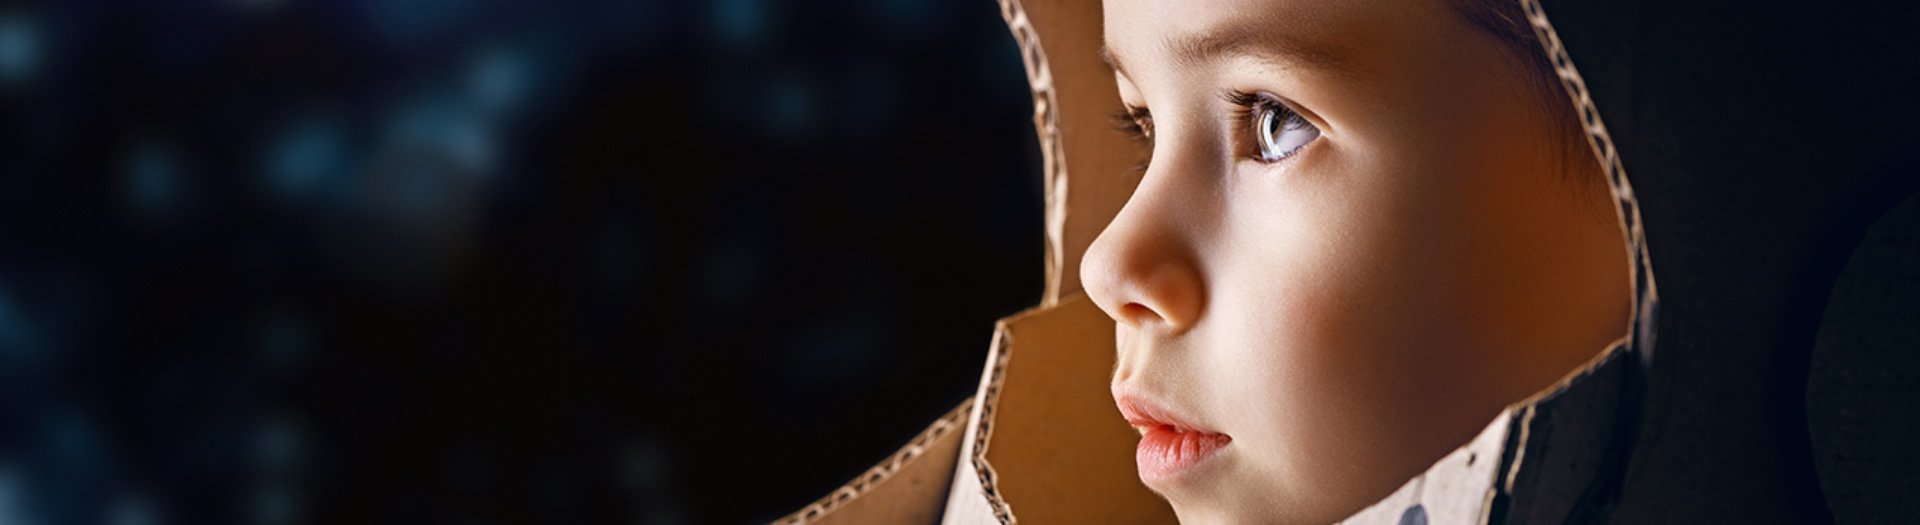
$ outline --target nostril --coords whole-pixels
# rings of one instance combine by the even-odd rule
[[[1145,306],[1139,303],[1127,303],[1121,307],[1120,314],[1120,321],[1130,324],[1142,324],[1154,321],[1159,320],[1159,314],[1152,309]]]

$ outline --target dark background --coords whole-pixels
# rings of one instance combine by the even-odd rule
[[[62,0],[0,3],[0,523],[738,523],[772,519],[812,501],[873,464],[972,391],[994,319],[1036,303],[1041,286],[1040,181],[1027,92],[1016,48],[991,0],[656,0]]]

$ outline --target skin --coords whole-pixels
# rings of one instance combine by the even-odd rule
[[[1555,383],[1625,334],[1631,306],[1624,238],[1596,164],[1564,125],[1565,113],[1547,109],[1566,104],[1511,47],[1474,26],[1443,0],[1106,0],[1105,34],[1124,103],[1152,112],[1152,158],[1131,200],[1092,246],[1080,271],[1090,297],[1117,322],[1119,344],[1114,393],[1149,399],[1198,427],[1232,436],[1231,445],[1175,478],[1147,481],[1187,523],[1318,523],[1338,520],[1380,499],[1482,430],[1505,407]],[[1247,154],[1252,132],[1221,93],[1231,90],[1269,93],[1286,101],[1322,133],[1288,159],[1268,163]],[[1226,36],[1209,56],[1180,59],[1178,42],[1206,33]]]

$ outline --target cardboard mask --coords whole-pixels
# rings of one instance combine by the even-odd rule
[[[1615,196],[1631,262],[1635,308],[1629,333],[1553,386],[1507,408],[1474,438],[1347,523],[1561,523],[1571,521],[1822,521],[1840,515],[1909,520],[1896,496],[1920,473],[1920,453],[1911,446],[1874,445],[1858,432],[1914,436],[1916,414],[1873,409],[1920,405],[1911,387],[1920,375],[1920,270],[1898,262],[1920,260],[1920,178],[1900,154],[1919,138],[1915,103],[1896,88],[1908,83],[1845,85],[1819,81],[1844,50],[1873,49],[1888,56],[1856,65],[1920,63],[1912,38],[1883,41],[1850,26],[1868,18],[1889,31],[1915,19],[1781,8],[1728,17],[1731,7],[1689,3],[1518,0],[1557,72]],[[1172,523],[1172,510],[1137,481],[1132,452],[1137,436],[1118,415],[1107,390],[1114,357],[1113,324],[1081,294],[1077,268],[1088,246],[1125,203],[1138,181],[1127,174],[1145,152],[1111,128],[1107,117],[1120,107],[1111,73],[1097,56],[1102,37],[1100,0],[1000,0],[1001,12],[1020,47],[1030,83],[1045,176],[1046,288],[1039,306],[999,322],[976,394],[862,477],[778,523]],[[1735,89],[1742,85],[1780,86],[1855,101],[1828,123],[1859,129],[1863,135],[1754,133],[1768,121],[1738,106],[1764,107],[1779,91]],[[1815,28],[1809,36],[1781,36],[1778,29],[1789,22]],[[1878,418],[1849,417],[1828,408],[1847,403]],[[1836,460],[1864,446],[1874,461]],[[1843,158],[1792,151],[1845,151]],[[1708,19],[1722,36],[1702,36]],[[1663,271],[1658,294],[1652,269]]]

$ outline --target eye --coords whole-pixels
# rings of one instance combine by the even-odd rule
[[[1259,149],[1257,156],[1260,160],[1271,162],[1280,160],[1295,154],[1309,143],[1319,137],[1319,130],[1296,113],[1282,106],[1274,105],[1256,108],[1256,143]]]
[[[1320,130],[1271,94],[1236,93],[1230,94],[1230,100],[1243,108],[1242,125],[1250,129],[1249,136],[1251,144],[1247,155],[1263,162],[1275,162],[1291,157],[1320,136]]]
[[[1128,106],[1110,117],[1114,124],[1115,129],[1136,140],[1150,143],[1153,133],[1153,122],[1151,114],[1147,109],[1142,107]]]

